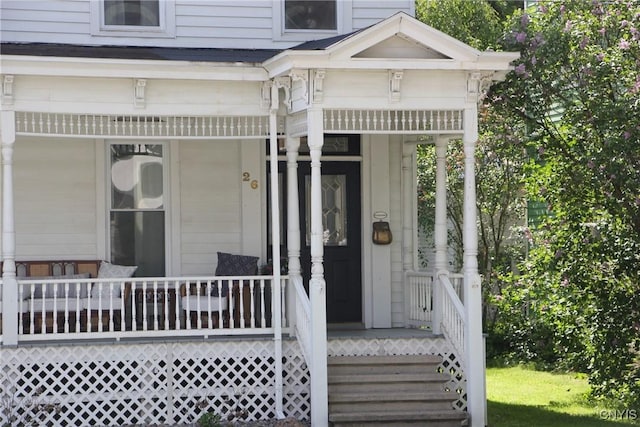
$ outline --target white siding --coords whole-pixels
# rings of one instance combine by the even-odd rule
[[[3,183],[2,179],[3,173],[0,173],[0,213],[4,212],[3,211],[3,201],[2,203],[3,197]],[[2,230],[2,216],[4,216],[0,214],[0,230]],[[0,258],[2,258],[2,244],[0,244]]]
[[[407,13],[412,16],[415,14],[414,0],[387,0],[383,1],[377,0],[353,0],[353,29],[359,29],[364,28],[374,24],[400,11]]]
[[[273,41],[273,12],[282,8],[275,7],[272,0],[219,0],[215,1],[193,0],[175,0],[175,37],[116,37],[91,35],[91,0],[53,0],[45,1],[1,0],[1,39],[6,42],[41,42],[92,45],[121,45],[177,47],[267,49],[272,48],[284,49],[299,42]],[[355,30],[371,25],[401,10],[413,15],[413,0],[368,1],[353,0],[352,25]]]
[[[403,231],[402,226],[403,217],[402,200],[402,141],[400,136],[391,136],[389,148],[389,168],[390,190],[389,194],[390,200],[390,224],[394,240],[391,250],[391,313],[392,327],[400,327],[405,326],[405,307],[403,285],[403,271],[402,248]]]
[[[217,251],[240,253],[242,246],[240,145],[239,141],[180,141],[180,194],[181,224],[181,239],[182,273],[187,275],[208,274],[214,273],[217,262]]]
[[[92,140],[41,140],[18,138],[15,145],[14,164],[15,219],[16,235],[16,256],[17,260],[52,259],[95,259],[97,255],[96,242],[95,147]]]

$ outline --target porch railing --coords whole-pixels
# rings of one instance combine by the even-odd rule
[[[408,271],[406,274],[406,287],[408,295],[406,299],[406,304],[407,322],[410,326],[419,327],[427,327],[432,326],[434,311],[434,275],[428,272],[414,271]],[[463,274],[449,274],[450,283],[459,299],[463,302]]]
[[[312,344],[311,335],[311,307],[309,297],[303,285],[302,277],[298,276],[291,277],[291,284],[294,288],[295,292],[295,314],[296,318],[295,323],[295,332],[299,345],[300,345],[307,364],[311,364],[311,348]]]
[[[438,278],[442,291],[441,293],[441,329],[443,333],[450,341],[456,351],[460,355],[464,355],[465,314],[464,307],[462,302],[452,283],[446,274],[441,274]]]
[[[220,277],[131,278],[121,279],[18,279],[18,341],[31,341],[61,339],[127,338],[148,337],[274,334],[274,316],[281,316],[283,329],[288,330],[286,299],[287,276],[283,276],[281,281],[282,311],[278,313],[273,312],[273,276]]]

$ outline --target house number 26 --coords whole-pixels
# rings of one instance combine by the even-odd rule
[[[250,182],[250,187],[253,189],[257,189],[258,187],[258,181],[254,179],[255,180],[251,180],[251,177],[249,172],[243,172],[242,175],[242,181],[245,182]]]

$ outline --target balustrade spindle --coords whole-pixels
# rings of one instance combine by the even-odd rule
[[[175,297],[175,301],[176,301],[174,309],[175,309],[174,316],[175,328],[176,330],[180,330],[182,325],[181,326],[180,315],[180,281],[176,280],[174,283],[173,289]],[[188,287],[188,284],[186,284],[185,287]]]
[[[143,280],[141,288],[142,289],[141,293],[140,298],[142,301],[142,328],[143,332],[148,330],[147,323],[148,308],[147,307],[147,297],[146,299],[147,291],[147,282]]]
[[[266,321],[265,314],[266,316],[265,297],[265,289],[266,285],[265,280],[260,280],[260,314],[261,312],[260,325],[262,327],[266,327]],[[272,286],[271,287],[273,292],[273,280],[272,282]],[[253,291],[252,294],[253,296]],[[252,306],[253,308],[253,303]]]
[[[75,305],[76,305],[75,315],[76,321],[75,326],[75,330],[78,334],[81,330],[80,321],[80,302],[81,284],[77,282],[76,287],[76,301]],[[87,292],[91,291],[90,290],[88,284],[84,284],[87,288]]]

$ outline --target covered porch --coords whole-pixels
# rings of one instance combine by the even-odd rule
[[[317,123],[296,127],[303,135],[290,135],[277,129],[269,135],[273,156],[269,156],[272,199],[286,193],[286,253],[278,256],[282,246],[272,230],[271,252],[276,260],[286,259],[286,270],[276,261],[257,275],[187,275],[168,277],[100,277],[101,260],[28,260],[21,256],[10,256],[11,243],[18,237],[12,227],[16,220],[11,216],[14,190],[12,153],[20,148],[20,139],[33,137],[34,130],[40,129],[43,143],[52,143],[62,137],[86,139],[87,117],[75,114],[47,115],[47,120],[39,121],[40,113],[3,113],[3,130],[15,125],[12,143],[5,144],[3,170],[3,218],[2,345],[16,354],[25,354],[36,350],[47,357],[63,348],[68,356],[79,345],[86,349],[85,356],[123,351],[135,359],[144,360],[137,352],[146,353],[157,345],[163,359],[176,348],[163,343],[179,340],[179,345],[210,347],[212,338],[220,340],[214,347],[220,352],[228,342],[242,342],[238,349],[255,341],[273,358],[273,382],[266,385],[273,407],[263,414],[282,416],[293,413],[312,416],[311,409],[323,406],[312,397],[327,395],[326,381],[317,375],[326,375],[326,357],[333,353],[359,355],[366,348],[378,355],[420,351],[446,355],[446,368],[456,371],[455,389],[461,394],[458,408],[464,409],[467,403],[463,364],[466,312],[462,303],[463,275],[414,272],[415,242],[413,206],[415,202],[414,136],[426,133],[439,134],[439,146],[446,146],[447,139],[461,134],[462,114],[455,120],[448,119],[450,111],[422,111],[423,121],[405,121],[402,129],[383,128],[398,125],[403,120],[380,120],[378,126],[387,134],[397,133],[396,154],[403,164],[394,173],[399,174],[402,189],[399,206],[393,206],[393,200],[372,202],[363,210],[361,227],[367,261],[363,261],[363,306],[362,331],[384,331],[370,327],[393,316],[389,301],[384,298],[393,286],[391,260],[401,253],[403,265],[401,272],[403,326],[418,328],[408,344],[393,340],[399,334],[391,328],[387,339],[377,335],[339,340],[332,344],[331,334],[327,337],[325,282],[322,265],[327,226],[322,207],[322,172],[320,164],[327,117],[337,117],[337,112],[324,112],[317,140],[320,147],[308,142],[311,167],[311,220],[318,230],[311,238],[311,277],[305,280],[302,273],[299,186],[296,173],[286,174],[286,188],[277,173],[278,163],[285,159],[288,171],[298,169],[300,139],[314,140],[305,127],[317,127]],[[368,218],[382,207],[389,210],[395,220],[390,223],[395,237],[393,245],[370,244]],[[372,154],[376,137],[367,136],[366,130],[346,127],[330,129],[332,134],[359,132],[370,146],[362,148],[378,166],[385,163],[384,156]],[[306,386],[288,384],[288,356],[303,364],[298,379]],[[20,393],[25,400],[33,386],[19,378],[23,375],[13,371],[7,380],[24,386]],[[271,227],[278,229],[283,210],[279,202],[271,202]],[[302,388],[302,395],[293,394],[307,403],[292,410],[287,387]],[[374,173],[375,166],[364,166],[372,181],[383,183],[387,174]],[[28,365],[19,364],[23,373],[43,369],[42,361]],[[444,206],[444,181],[439,181],[439,209]],[[214,392],[188,389],[187,393],[203,396]],[[106,365],[137,363],[133,361],[121,362],[106,358]],[[446,259],[446,245],[440,244],[439,260]],[[388,111],[387,116],[401,117],[409,112]],[[44,401],[55,400],[58,392],[49,391]],[[438,236],[447,235],[440,221],[437,230]],[[236,351],[230,359],[249,360]],[[147,122],[145,117],[133,118],[129,122]],[[289,118],[290,124],[304,115],[298,114]],[[99,134],[98,138],[114,138],[114,134]],[[185,421],[174,412],[175,407],[168,416]],[[62,133],[63,125],[55,120],[64,120],[68,130]],[[140,137],[136,134],[125,134],[122,139]],[[97,362],[92,368],[101,371],[105,368]],[[378,304],[379,313],[373,314],[372,304]],[[192,375],[186,367],[179,375]],[[274,99],[286,93],[274,91]],[[127,367],[123,376],[134,375]],[[133,402],[138,398],[127,396],[127,402]],[[54,125],[40,125],[50,119]],[[57,370],[70,366],[66,361]],[[345,117],[353,112],[339,112]],[[402,135],[412,140],[404,143]],[[389,263],[376,264],[386,258]],[[59,387],[52,379],[51,387]]]

